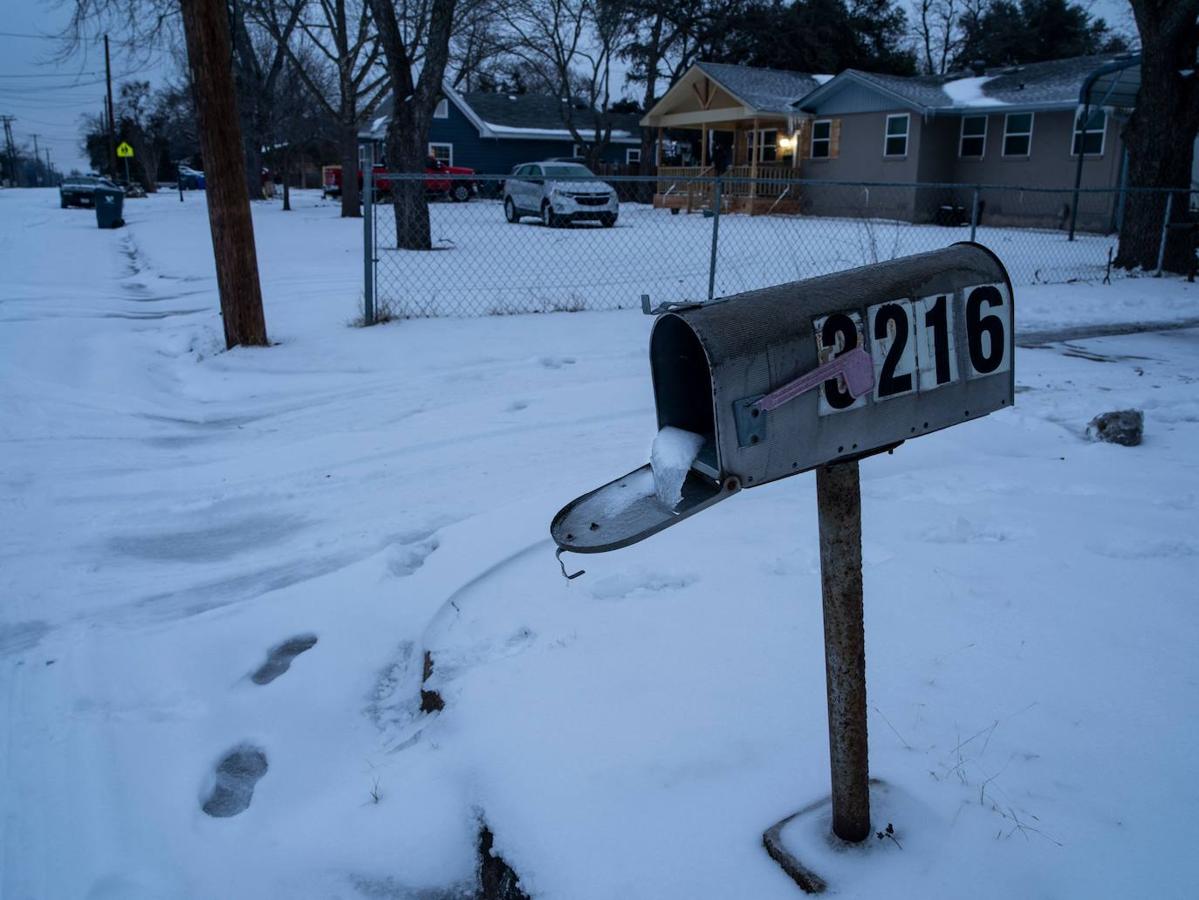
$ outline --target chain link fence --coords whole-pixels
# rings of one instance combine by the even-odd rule
[[[443,197],[429,196],[431,249],[403,249],[397,237],[396,212],[390,201],[391,185],[418,180],[435,187],[421,175],[378,175],[364,207],[366,318],[458,317],[639,307],[645,294],[651,303],[700,301],[943,247],[958,241],[977,240],[999,254],[1015,285],[1103,281],[1123,274],[1112,267],[1125,192],[932,184],[894,184],[634,176],[584,180],[563,178],[541,183],[490,176],[456,176],[448,181],[470,183],[471,200],[454,202],[440,175]]]

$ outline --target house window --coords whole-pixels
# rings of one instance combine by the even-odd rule
[[[433,115],[435,119],[448,119],[448,100],[444,98],[437,103]]]
[[[894,114],[887,116],[884,152],[884,157],[906,157],[907,153],[910,118],[910,114]]]
[[[628,148],[626,151],[626,164],[639,164],[641,160],[641,152],[640,148]]]
[[[959,156],[963,158],[983,158],[987,131],[987,116],[966,116],[962,118],[959,151]]]
[[[1103,153],[1106,128],[1106,113],[1101,109],[1091,111],[1084,127],[1083,118],[1083,113],[1079,112],[1075,120],[1071,154],[1077,156],[1081,149],[1084,155],[1091,156],[1097,156]]]
[[[766,162],[773,162],[777,160],[777,145],[778,133],[777,129],[763,129],[759,131],[762,136],[761,161]],[[748,131],[747,137],[749,156],[751,160],[755,159],[755,137],[758,132]]]
[[[1010,113],[1005,116],[1005,123],[1003,149],[1003,156],[1030,156],[1031,140],[1034,117],[1032,113]]]
[[[453,143],[430,143],[428,146],[429,155],[435,158],[440,162],[446,165],[453,166]]]
[[[817,120],[812,125],[811,158],[829,158],[831,153],[832,120]]]

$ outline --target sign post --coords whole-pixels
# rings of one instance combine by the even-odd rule
[[[127,186],[130,182],[129,165],[129,159],[134,156],[134,151],[131,145],[127,142],[121,142],[117,148],[117,156],[124,160],[124,166]]]
[[[859,842],[868,836],[870,829],[866,688],[865,677],[860,485],[858,461],[850,461],[817,468],[816,476],[830,748],[832,825],[834,835],[848,842]]]

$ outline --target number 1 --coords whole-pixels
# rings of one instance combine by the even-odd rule
[[[919,321],[917,348],[919,367],[919,388],[921,392],[932,390],[955,381],[958,376],[954,330],[952,294],[940,294],[922,298],[916,301],[916,308]]]

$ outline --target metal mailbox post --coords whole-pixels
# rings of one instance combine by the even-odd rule
[[[817,468],[817,477],[829,708],[834,834],[847,841],[860,841],[870,833],[867,765],[858,459],[893,449],[905,441],[1001,410],[1014,402],[1014,294],[1004,266],[990,250],[976,243],[958,243],[945,249],[737,295],[701,305],[677,306],[659,314],[650,337],[650,359],[659,428],[671,426],[703,436],[703,445],[684,482],[681,503],[672,511],[657,501],[649,463],[570,502],[553,518],[550,532],[560,552],[597,553],[628,546],[746,489]],[[816,878],[807,889],[823,886]]]

